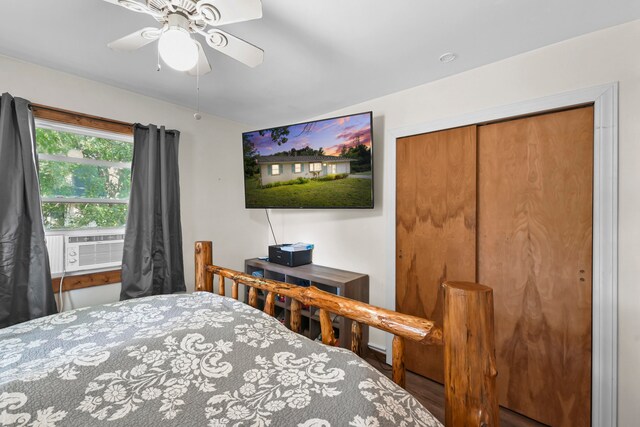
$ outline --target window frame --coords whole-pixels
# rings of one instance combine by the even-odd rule
[[[274,176],[281,175],[280,165],[278,164],[272,164],[270,165],[271,171],[271,175]]]
[[[310,162],[309,167],[310,172],[321,172],[322,170],[322,162]],[[318,165],[318,167],[316,170],[315,165]]]
[[[104,129],[86,127],[47,119],[41,118],[34,114],[35,129],[45,129],[57,132],[61,132],[72,133],[92,137],[125,142],[133,144],[133,131],[131,130],[130,134],[125,134]],[[120,162],[82,158],[73,158],[68,156],[37,153],[38,162],[43,161],[51,161],[64,162],[102,167],[111,167],[123,169],[131,169],[132,162]],[[77,204],[81,203],[92,204],[106,204],[113,205],[124,204],[129,205],[129,199],[116,199],[96,198],[74,197],[43,197],[41,194],[41,203],[58,203]],[[121,225],[123,226],[111,227],[45,228],[45,234],[58,233],[66,231],[85,231],[89,233],[100,230],[121,230],[125,228],[126,224]]]
[[[297,173],[302,173],[302,163],[294,163],[294,173],[299,174]]]
[[[40,104],[31,103],[30,107],[36,128],[43,122],[53,123],[61,127],[66,125],[81,128],[87,132],[99,132],[103,135],[108,134],[110,139],[119,140],[124,137],[133,142],[134,124],[125,122],[52,107]],[[52,281],[53,290],[57,293],[78,289],[113,284],[121,281],[120,275],[121,267],[114,268],[100,269],[96,272],[76,273],[68,273],[63,285],[59,273],[55,275]],[[67,235],[80,232],[89,234],[107,230],[117,233],[124,232],[124,227],[112,228],[53,229],[49,230],[45,229],[45,236],[62,235]]]

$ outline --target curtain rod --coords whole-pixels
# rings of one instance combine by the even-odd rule
[[[135,125],[134,123],[134,127],[146,129],[150,129],[150,125],[144,125],[140,123],[136,123]],[[165,132],[168,133],[179,134],[180,132],[179,130],[173,129],[166,129],[166,126],[165,128]],[[163,126],[157,126],[156,124],[156,127],[159,131],[161,127],[165,127]]]
[[[43,110],[69,115],[74,115],[88,118],[94,120],[124,126],[133,127],[134,124],[132,123],[125,122],[87,114],[58,108],[40,104],[35,103],[31,103],[30,107],[32,111]]]
[[[77,125],[111,131],[117,133],[132,134],[135,127],[148,129],[150,126],[137,123],[130,123],[76,112],[34,103],[31,103],[29,106],[36,115],[41,111],[40,118],[56,121],[61,121],[68,124]],[[179,134],[179,130],[166,129],[166,133]]]

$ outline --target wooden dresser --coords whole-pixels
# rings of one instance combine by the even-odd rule
[[[314,264],[309,264],[296,267],[290,267],[273,263],[255,258],[245,260],[245,270],[247,274],[261,273],[264,278],[302,286],[314,286],[324,291],[367,303],[369,302],[369,275],[332,268]],[[308,338],[315,340],[320,336],[320,322],[317,308],[303,306],[302,313],[302,324],[301,333]],[[350,348],[351,338],[351,321],[337,315],[333,320],[334,332],[340,347]],[[277,296],[275,301],[276,309],[276,317],[286,325],[289,325],[290,309],[291,302],[289,298]],[[368,327],[363,325],[363,345],[368,344]],[[258,293],[259,309],[263,308],[265,295]]]

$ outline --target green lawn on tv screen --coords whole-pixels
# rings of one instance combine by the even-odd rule
[[[292,208],[307,207],[370,207],[372,203],[371,184],[371,179],[348,178],[331,181],[323,181],[311,180],[304,184],[290,185],[268,188],[260,188],[256,178],[246,178],[246,207],[251,208],[258,208],[267,206],[274,207],[288,207]]]

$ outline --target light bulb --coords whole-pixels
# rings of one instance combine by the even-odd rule
[[[179,71],[187,71],[195,67],[198,60],[199,51],[195,42],[190,35],[185,29],[178,27],[170,27],[160,37],[158,46],[160,55],[165,63],[172,68]]]

